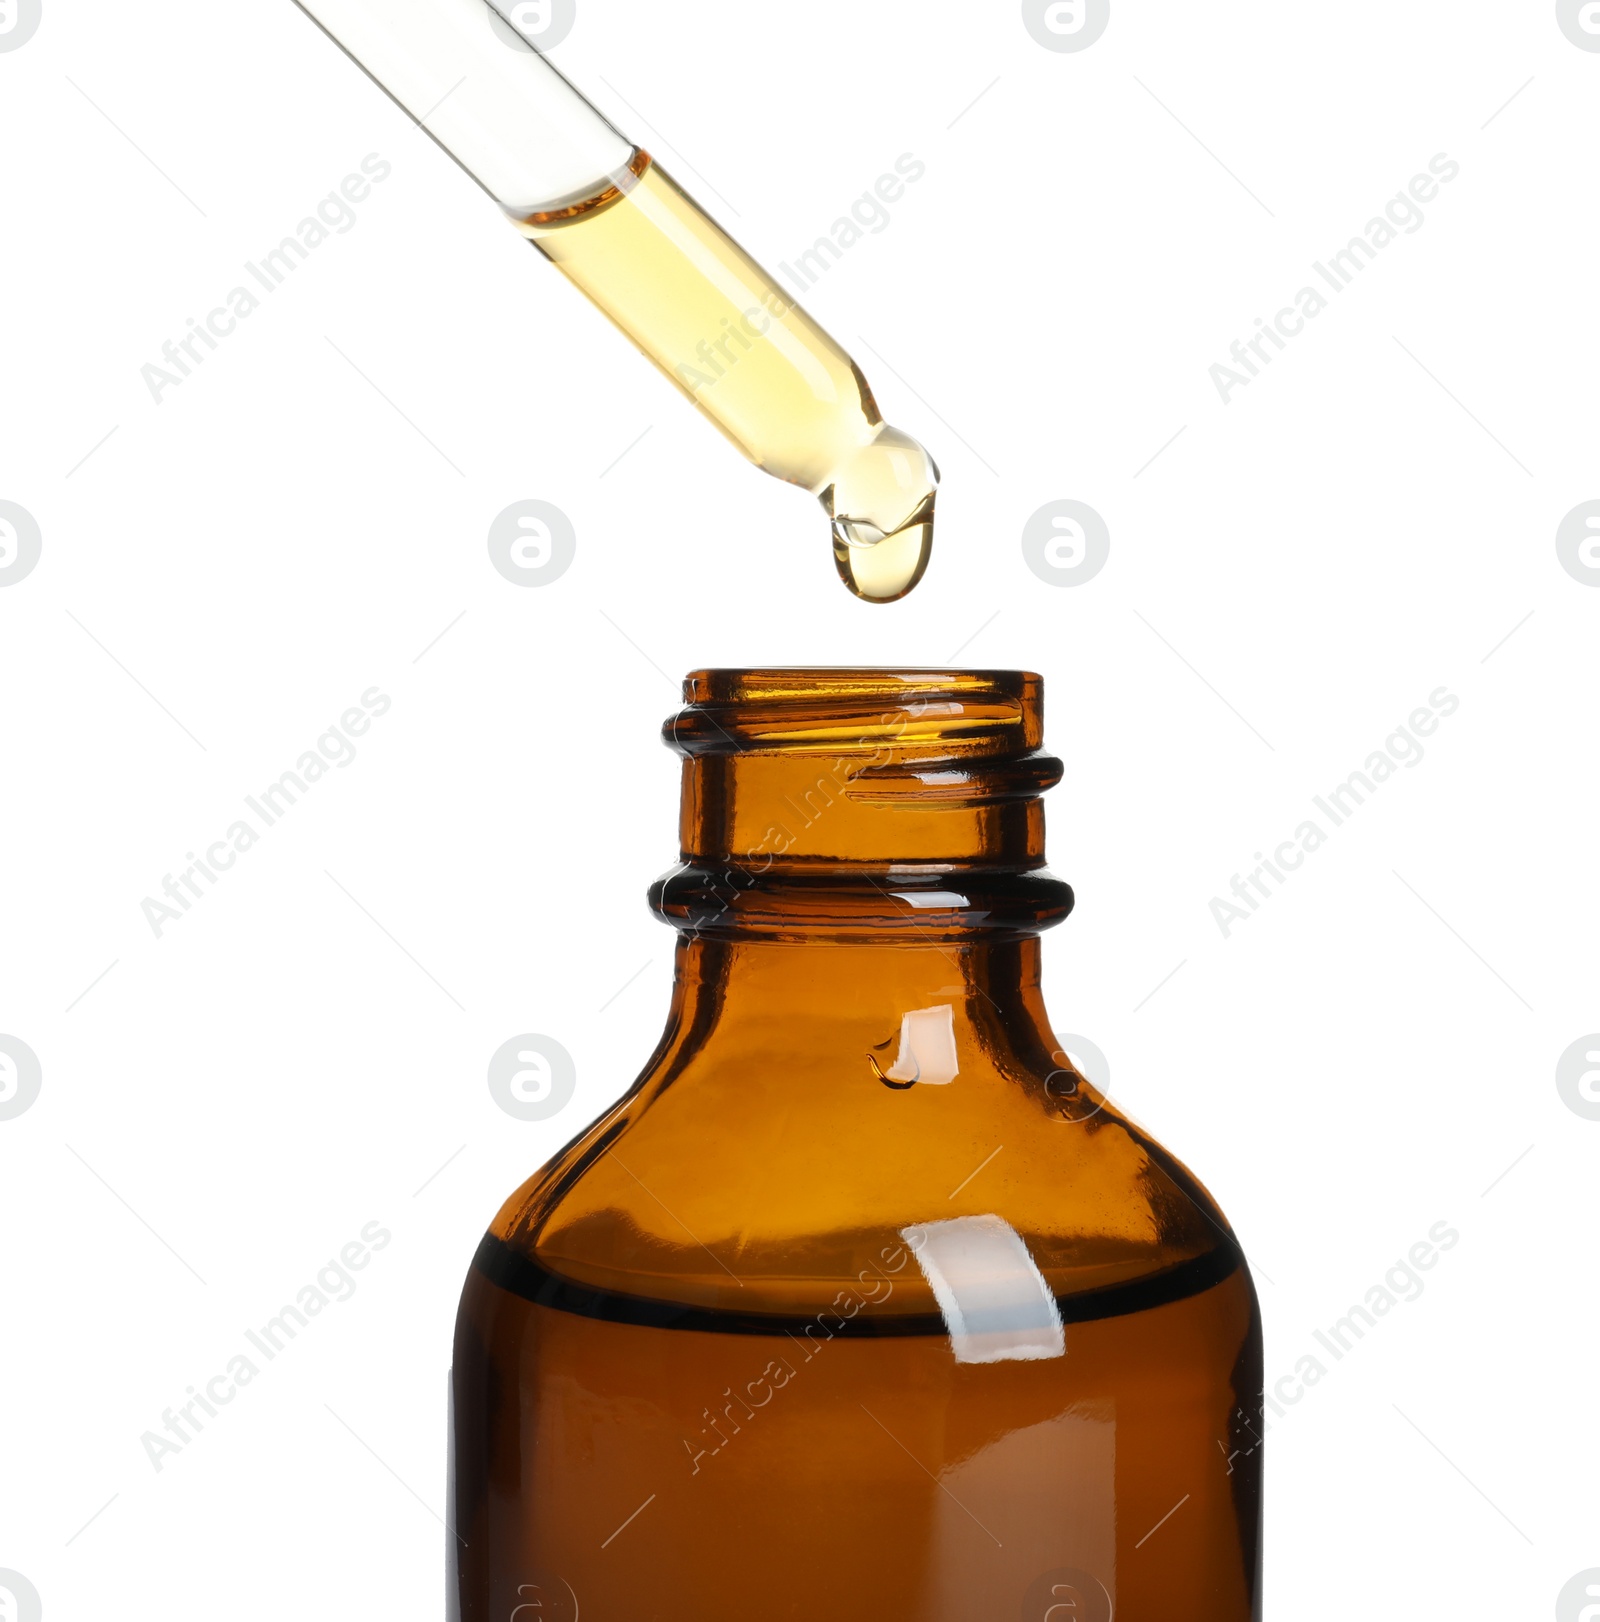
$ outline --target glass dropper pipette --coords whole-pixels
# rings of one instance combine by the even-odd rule
[[[889,602],[910,592],[927,568],[938,472],[922,445],[883,421],[865,378],[846,352],[642,150],[625,138],[507,19],[519,9],[513,0],[298,0],[297,4],[484,188],[521,232],[630,338],[746,456],[764,471],[812,491],[830,514],[837,569],[850,590],[868,601]]]

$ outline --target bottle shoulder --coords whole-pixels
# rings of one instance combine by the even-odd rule
[[[891,1315],[936,1312],[928,1268],[890,1265],[952,1247],[1008,1248],[1059,1302],[1115,1302],[1127,1293],[1212,1283],[1242,1265],[1236,1241],[1216,1204],[1185,1166],[1085,1083],[999,1065],[968,1067],[946,1084],[897,1085],[871,1063],[808,1074],[803,1064],[781,1082],[711,1062],[691,1062],[675,1075],[652,1075],[550,1162],[503,1206],[487,1241],[505,1267],[529,1266],[553,1285],[691,1308],[801,1316],[888,1271],[897,1276]]]

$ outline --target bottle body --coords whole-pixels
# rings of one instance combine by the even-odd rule
[[[576,1617],[580,1594],[598,1616],[649,1614],[667,1622],[825,1615],[876,1622],[971,1622],[972,1618],[1072,1616],[1251,1618],[1235,1504],[1215,1446],[1233,1393],[1193,1373],[1245,1338],[1251,1307],[1242,1278],[1230,1287],[1137,1317],[1069,1327],[1070,1379],[1027,1363],[962,1369],[935,1336],[836,1340],[806,1354],[789,1334],[759,1336],[621,1326],[488,1298],[480,1288],[470,1306],[488,1374],[527,1393],[529,1412],[516,1438],[484,1414],[505,1450],[484,1464],[520,1469],[523,1512],[492,1504],[472,1528],[462,1616],[506,1617],[537,1593],[544,1613]],[[1213,1466],[1200,1497],[1187,1487],[1160,1503],[1170,1481],[1196,1479],[1167,1461],[1202,1460]],[[588,1412],[593,1427],[570,1433],[554,1413]],[[1141,1473],[1129,1456],[1163,1462]],[[1171,1513],[1147,1546],[1133,1545]],[[1068,1583],[1076,1609],[1060,1610]]]
[[[648,1615],[670,1622],[768,1615],[915,1622],[1045,1616],[1247,1622],[1258,1614],[1260,1329],[1250,1277],[1226,1221],[1182,1166],[1105,1102],[1055,1044],[1038,990],[1039,940],[1014,920],[1065,911],[1064,890],[1027,861],[880,863],[875,881],[848,855],[881,819],[901,838],[931,777],[922,753],[908,801],[887,786],[910,749],[901,739],[832,778],[832,801],[781,794],[835,859],[754,857],[739,834],[739,889],[718,891],[697,859],[657,888],[656,907],[683,929],[669,1029],[638,1086],[505,1205],[472,1265],[458,1321],[454,1369],[454,1547],[459,1617]],[[698,824],[727,783],[702,761],[688,816]],[[743,802],[777,786],[745,772]],[[930,746],[949,753],[945,711]]]

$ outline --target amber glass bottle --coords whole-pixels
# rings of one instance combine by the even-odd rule
[[[476,1253],[460,1307],[453,1367],[452,1612],[464,1622],[816,1622],[1247,1622],[1259,1616],[1261,1343],[1255,1295],[1238,1243],[1212,1200],[1183,1166],[1106,1102],[1058,1047],[1039,993],[1039,931],[1067,916],[1072,892],[1044,870],[1042,794],[1063,770],[1041,747],[1041,681],[1016,671],[699,671],[665,737],[683,757],[682,862],[651,890],[653,909],[679,931],[674,996],[665,1035],[631,1092],[512,1196]]]

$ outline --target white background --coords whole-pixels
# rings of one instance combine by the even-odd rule
[[[0,1130],[1,1563],[33,1581],[50,1616],[439,1615],[445,1373],[455,1298],[474,1244],[503,1196],[628,1085],[660,1031],[671,951],[642,894],[675,855],[676,762],[656,740],[683,671],[702,664],[959,662],[1044,672],[1048,740],[1069,768],[1051,803],[1050,855],[1080,907],[1045,947],[1053,1019],[1107,1052],[1114,1095],[1209,1183],[1258,1266],[1273,1381],[1439,1220],[1462,1234],[1426,1282],[1275,1426],[1269,1445],[1266,1590],[1272,1616],[1550,1615],[1563,1583],[1600,1560],[1592,1223],[1600,1130],[1557,1096],[1557,1056],[1599,1025],[1594,654],[1600,597],[1561,570],[1553,543],[1564,513],[1598,496],[1593,186],[1600,59],[1568,43],[1548,6],[1126,2],[1084,53],[1041,49],[1011,5],[587,1],[556,60],[768,264],[794,258],[908,151],[928,174],[806,299],[944,468],[940,545],[923,587],[886,610],[845,595],[813,503],[744,464],[291,5],[45,3],[37,37],[0,60],[1,492],[41,525],[40,565],[0,597],[0,1028],[39,1054],[42,1096]],[[158,1475],[139,1441],[371,1220],[394,1233],[348,1302],[333,1306]],[[158,941],[139,907],[374,684],[394,701],[360,746]],[[194,376],[154,405],[139,373],[373,151],[394,174]],[[1264,375],[1223,405],[1207,374],[1440,152],[1462,173]],[[1224,939],[1208,907],[1443,685],[1460,709],[1272,900]],[[556,1121],[514,1122],[489,1097],[487,1057],[517,1032],[552,1035],[577,1059],[578,1096]],[[523,498],[555,502],[577,526],[576,564],[544,589],[517,589],[489,567],[488,523]],[[1019,548],[1026,517],[1059,497],[1094,505],[1113,536],[1104,573],[1074,590],[1037,580]]]

